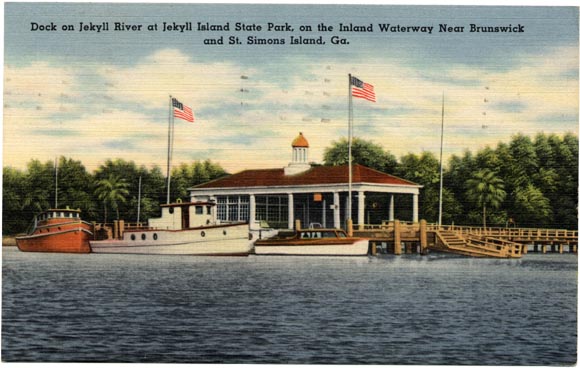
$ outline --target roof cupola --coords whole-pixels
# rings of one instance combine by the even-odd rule
[[[307,140],[304,136],[302,132],[300,132],[298,137],[295,138],[292,142],[292,160],[288,166],[284,168],[285,175],[292,175],[300,173],[310,169],[311,166],[308,163],[308,154],[309,144]]]

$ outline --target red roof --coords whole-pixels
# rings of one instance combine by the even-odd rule
[[[214,188],[239,188],[273,186],[297,186],[312,185],[335,184],[348,184],[348,165],[342,166],[316,166],[304,172],[293,175],[284,175],[284,168],[278,169],[248,170],[206,183],[199,185],[193,188],[199,189]],[[405,186],[419,186],[418,184],[357,164],[353,166],[353,183],[362,183],[385,184]]]

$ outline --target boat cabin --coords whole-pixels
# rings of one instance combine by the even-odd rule
[[[66,209],[50,209],[41,213],[35,217],[35,221],[37,225],[41,225],[55,223],[60,223],[64,220],[73,220],[80,221],[80,209]]]
[[[290,231],[279,231],[278,235],[271,239],[328,239],[347,238],[347,234],[344,230],[338,229],[302,229],[304,230]]]
[[[161,217],[149,219],[149,227],[160,229],[173,230],[181,230],[214,224],[215,222],[215,203],[209,202],[188,202],[186,203],[176,203],[161,205]]]

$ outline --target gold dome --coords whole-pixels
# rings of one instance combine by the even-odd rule
[[[309,144],[305,137],[304,137],[302,132],[300,132],[298,137],[295,138],[292,142],[292,147],[294,148],[298,147],[307,148],[309,147]]]

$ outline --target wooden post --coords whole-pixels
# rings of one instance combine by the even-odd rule
[[[541,246],[542,250],[542,254],[546,254],[547,250],[547,246],[546,244],[542,244]]]
[[[123,237],[125,225],[124,220],[120,220],[118,221],[119,227],[119,238],[121,238]]]
[[[115,239],[119,239],[119,234],[118,221],[116,220],[114,220],[113,225],[114,225],[113,236]]]
[[[353,223],[352,219],[348,219],[347,222],[347,232],[349,237],[352,237],[353,235]]]
[[[560,243],[559,245],[558,243],[559,253],[562,254],[563,254],[563,251],[564,247],[562,243]]]
[[[402,251],[401,244],[401,236],[400,221],[395,219],[394,224],[394,254],[397,255],[401,255]]]
[[[97,240],[97,229],[96,222],[94,221],[92,221],[93,240]]]
[[[427,249],[428,245],[427,240],[427,223],[424,219],[420,221],[420,251],[421,255],[423,255],[427,254]]]
[[[375,256],[377,253],[377,249],[376,242],[371,242],[371,255]]]
[[[295,222],[295,230],[301,230],[301,224],[299,219],[296,219]]]
[[[522,254],[524,254],[524,255],[528,253],[528,244],[522,244],[522,248],[523,248]]]

